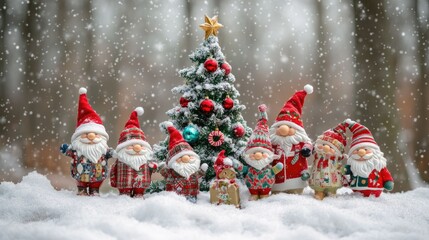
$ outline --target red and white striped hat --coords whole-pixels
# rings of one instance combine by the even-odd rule
[[[259,151],[266,152],[270,152],[272,153],[274,151],[272,147],[269,135],[269,128],[267,124],[267,114],[266,112],[267,108],[265,104],[263,104],[258,106],[258,109],[260,113],[260,116],[257,124],[251,136],[250,137],[244,152],[248,154]]]
[[[304,132],[304,126],[301,117],[302,113],[302,109],[304,105],[304,101],[307,95],[313,93],[313,88],[310,84],[304,85],[304,90],[297,91],[291,96],[289,100],[287,100],[277,117],[275,122],[271,127],[276,127],[284,124]]]
[[[352,154],[353,151],[359,149],[357,148],[366,147],[371,147],[379,150],[379,146],[378,145],[375,141],[372,134],[369,129],[361,124],[347,118],[346,122],[348,125],[349,130],[350,130],[353,135],[352,137],[352,141],[350,147],[349,154]]]
[[[333,147],[337,153],[342,154],[344,153],[344,149],[347,144],[346,137],[346,129],[347,123],[344,122],[339,124],[335,127],[331,129],[326,130],[322,135],[318,136],[316,143],[327,144],[331,147]]]
[[[145,147],[145,148],[152,149],[150,145],[146,140],[145,134],[144,133],[140,127],[138,116],[139,116],[143,115],[144,111],[145,110],[141,107],[137,107],[130,115],[129,119],[126,123],[123,130],[120,135],[116,149],[117,152],[126,147],[135,144],[139,144]]]

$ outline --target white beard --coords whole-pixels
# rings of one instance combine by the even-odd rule
[[[386,167],[386,160],[383,155],[383,154],[380,150],[372,149],[373,153],[364,156],[365,161],[360,161],[355,159],[361,159],[359,158],[361,157],[356,154],[352,154],[348,159],[347,163],[351,166],[351,170],[355,176],[359,176],[362,177],[367,178],[374,169],[378,171]]]
[[[296,131],[294,135],[290,136],[283,137],[276,134],[276,127],[271,127],[270,130],[270,139],[272,144],[275,145],[279,145],[285,152],[285,153],[289,152],[292,147],[292,145],[294,145],[298,144],[302,142],[306,142],[310,143],[312,141],[311,140],[306,133],[306,132],[299,129],[295,129]]]
[[[72,148],[77,151],[77,154],[79,157],[83,155],[86,159],[93,163],[97,163],[98,161],[102,156],[102,155],[106,154],[108,148],[106,139],[104,136],[100,136],[100,137],[94,140],[95,144],[89,144],[90,142],[87,138],[83,138],[83,140],[79,135],[72,143]]]
[[[255,169],[260,170],[267,166],[269,164],[273,161],[273,155],[271,155],[264,159],[258,160],[253,160],[249,158],[249,154],[245,154],[244,156],[245,162]]]
[[[188,180],[190,176],[198,171],[200,167],[200,158],[195,156],[192,156],[190,162],[186,163],[179,163],[176,161],[172,162],[170,167],[176,172],[183,177],[187,178]]]
[[[138,171],[142,165],[146,164],[148,161],[152,159],[152,156],[153,152],[149,149],[147,149],[140,151],[137,155],[133,149],[129,149],[123,148],[117,153],[119,162],[120,161],[126,164],[135,170]]]

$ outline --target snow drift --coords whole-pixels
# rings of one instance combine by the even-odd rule
[[[3,181],[0,185],[0,239],[262,239],[364,239],[368,238],[379,239],[426,239],[429,234],[429,188],[421,188],[404,193],[390,194],[385,193],[379,198],[364,198],[343,189],[337,198],[327,198],[323,201],[314,200],[310,193],[311,189],[306,189],[306,193],[302,196],[281,194],[256,202],[247,201],[248,194],[242,190],[242,201],[243,209],[239,210],[231,206],[214,206],[209,203],[208,193],[201,193],[197,204],[192,204],[176,194],[164,192],[145,196],[145,200],[116,195],[110,191],[99,197],[86,197],[76,196],[74,192],[65,190],[56,191],[45,176],[32,172],[23,178],[22,182],[15,184]]]

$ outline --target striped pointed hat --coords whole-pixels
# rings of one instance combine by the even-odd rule
[[[138,116],[139,116],[143,115],[144,111],[145,110],[141,107],[137,107],[130,115],[130,116],[124,127],[124,128],[120,135],[116,149],[117,152],[126,147],[135,144],[139,144],[145,147],[145,148],[152,149],[150,145],[146,140],[145,134],[144,133],[140,127]]]
[[[243,151],[248,154],[259,151],[266,152],[268,151],[273,152],[273,150],[270,139],[269,132],[269,128],[267,124],[267,115],[266,110],[267,108],[265,104],[261,104],[263,105],[258,106],[258,108],[260,112],[260,117],[258,122],[247,144],[247,148]]]
[[[321,135],[317,137],[316,143],[328,144],[330,146],[335,148],[338,153],[342,154],[344,153],[344,149],[347,144],[346,137],[346,133],[347,123],[343,122],[342,122],[335,127],[326,131]]]
[[[350,147],[349,154],[352,154],[353,151],[359,149],[357,148],[366,147],[371,147],[379,150],[379,146],[378,145],[375,141],[372,134],[369,129],[361,124],[356,122],[349,119],[347,119],[346,122],[347,124],[349,129],[353,135],[352,136],[352,141]]]
[[[313,92],[313,88],[310,84],[304,85],[304,90],[297,91],[285,104],[278,115],[275,122],[272,127],[276,127],[285,124],[296,129],[299,129],[300,131],[304,131],[304,126],[301,118],[305,97]]]

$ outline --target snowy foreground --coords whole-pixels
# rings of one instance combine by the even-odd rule
[[[352,194],[345,190],[336,198],[327,198],[323,202],[313,199],[309,189],[302,196],[280,194],[258,202],[249,202],[245,191],[242,192],[243,202],[243,209],[239,210],[231,206],[213,206],[208,202],[209,198],[207,193],[200,194],[198,204],[189,203],[183,198],[172,193],[165,192],[146,196],[145,200],[116,195],[112,193],[106,193],[99,197],[78,197],[74,192],[65,190],[56,191],[45,176],[33,172],[23,178],[22,182],[17,184],[6,182],[0,183],[0,239],[179,239],[341,239],[428,239],[429,233],[429,188],[421,188],[401,194],[384,194],[379,198],[365,198]]]

